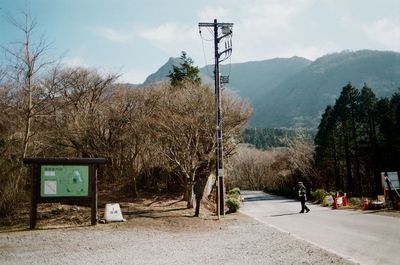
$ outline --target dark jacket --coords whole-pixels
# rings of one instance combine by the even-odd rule
[[[301,185],[298,192],[299,199],[300,199],[304,198],[306,200],[307,199],[306,196],[306,189],[304,185]]]

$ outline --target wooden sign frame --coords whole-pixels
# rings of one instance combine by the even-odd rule
[[[108,161],[104,158],[61,158],[49,157],[47,158],[23,158],[23,164],[32,164],[31,173],[31,198],[30,221],[30,229],[34,229],[36,227],[37,215],[37,205],[41,203],[72,203],[77,204],[86,203],[90,203],[91,207],[91,225],[97,225],[97,206],[98,202],[97,189],[97,168],[99,164],[104,164]],[[47,196],[41,194],[41,178],[42,174],[41,172],[42,166],[52,166],[52,165],[59,168],[63,166],[80,166],[78,167],[87,166],[88,168],[88,183],[87,192],[85,195],[81,196],[75,194],[74,196],[57,195],[56,190],[54,194]]]

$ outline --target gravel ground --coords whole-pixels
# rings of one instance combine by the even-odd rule
[[[219,221],[213,216],[208,215],[197,218],[190,217],[188,213],[181,209],[166,211],[167,215],[153,216],[143,215],[130,218],[125,223],[101,224],[94,227],[51,228],[47,227],[32,231],[27,230],[14,232],[0,231],[0,264],[28,264],[32,265],[59,264],[195,264],[331,264],[354,264],[342,258],[296,238],[289,234],[277,230],[239,213],[228,215]]]

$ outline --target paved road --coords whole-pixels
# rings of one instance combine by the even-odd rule
[[[243,192],[244,200],[244,204],[240,211],[241,212],[252,217],[261,222],[275,227],[280,230],[288,232],[297,237],[305,240],[352,261],[363,264],[391,264],[396,265],[400,264],[400,218],[377,215],[365,212],[341,210],[333,210],[329,208],[320,206],[307,204],[311,211],[306,214],[298,214],[301,207],[300,202],[256,191]]]

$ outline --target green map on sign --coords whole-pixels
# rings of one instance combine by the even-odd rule
[[[59,197],[88,196],[89,184],[89,171],[88,166],[70,165],[41,165],[40,193],[41,197]]]

